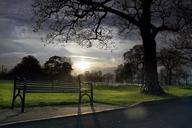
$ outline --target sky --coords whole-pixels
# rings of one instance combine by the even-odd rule
[[[9,69],[13,68],[16,64],[20,62],[23,57],[29,55],[33,55],[40,61],[41,65],[50,57],[55,55],[59,56],[63,56],[70,57],[72,61],[73,65],[74,73],[81,73],[87,70],[101,70],[105,72],[111,72],[120,64],[124,62],[122,57],[123,53],[127,51],[135,45],[142,43],[138,40],[124,39],[120,38],[116,31],[117,31],[115,27],[113,30],[114,35],[113,40],[116,44],[116,48],[105,50],[107,49],[100,49],[96,47],[86,48],[79,45],[75,43],[69,43],[64,46],[58,45],[47,45],[40,39],[47,34],[41,31],[39,32],[33,32],[33,24],[34,26],[33,16],[31,8],[32,0],[0,0],[0,65],[4,65],[5,67]],[[83,65],[86,67],[83,69],[78,67]]]

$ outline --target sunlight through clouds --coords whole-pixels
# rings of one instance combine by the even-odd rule
[[[82,59],[81,60],[76,62],[73,67],[74,67],[74,69],[78,72],[82,73],[86,71],[87,69],[88,71],[90,67],[90,63],[89,62]]]
[[[22,57],[29,55],[34,55],[40,62],[42,66],[49,57],[53,56],[70,57],[73,65],[75,66],[74,71],[78,70],[82,72],[88,70],[100,70],[104,71],[105,69],[111,72],[113,72],[117,65],[123,62],[122,54],[128,50],[134,45],[138,43],[133,41],[118,38],[117,28],[112,28],[114,29],[113,34],[114,34],[113,41],[118,46],[112,50],[108,49],[108,50],[96,48],[95,44],[92,48],[87,48],[80,46],[76,43],[72,42],[68,42],[67,44],[58,44],[48,45],[40,40],[42,39],[40,38],[45,37],[47,31],[43,30],[34,34],[32,26],[34,22],[32,18],[31,7],[31,0],[15,0],[15,4],[9,4],[13,2],[10,0],[5,0],[0,5],[0,35],[1,39],[0,48],[0,65],[5,65],[8,67],[12,67],[16,65],[20,61]],[[21,52],[23,54],[17,54]]]

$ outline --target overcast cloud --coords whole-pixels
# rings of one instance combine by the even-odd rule
[[[116,43],[117,48],[113,49],[113,51],[109,50],[99,49],[94,47],[90,48],[83,48],[73,43],[68,43],[65,47],[56,45],[48,45],[44,46],[44,44],[40,39],[45,35],[43,32],[35,33],[32,30],[33,21],[32,16],[31,8],[32,0],[1,0],[0,3],[0,65],[5,65],[9,69],[11,68],[19,62],[20,62],[21,58],[27,55],[34,55],[42,64],[50,57],[54,55],[71,57],[73,63],[78,63],[78,61],[83,59],[90,62],[91,66],[91,70],[95,70],[104,68],[111,69],[115,67],[119,64],[123,62],[122,58],[122,54],[129,49],[140,42],[138,41],[133,41],[126,39],[115,38],[118,36],[116,35],[114,39]],[[130,37],[131,40],[136,37]]]

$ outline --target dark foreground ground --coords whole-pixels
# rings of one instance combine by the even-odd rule
[[[45,120],[17,124],[6,126],[3,127],[8,128],[192,128],[192,98],[183,98],[181,99],[170,100],[162,101],[157,101],[140,104],[129,108],[111,111],[107,112],[91,114],[80,116],[76,116],[61,118]]]

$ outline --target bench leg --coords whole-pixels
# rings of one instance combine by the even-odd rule
[[[81,104],[83,96],[86,96],[84,95],[88,96],[88,99],[89,97],[91,107],[93,107],[93,101],[94,103],[93,98],[93,92],[89,92],[91,93],[82,93],[84,94],[80,93],[79,96],[79,107]]]
[[[19,89],[16,95],[16,91],[14,91],[13,96],[12,102],[12,106],[11,106],[13,110],[15,106],[15,101],[17,97],[19,97],[21,101],[21,112],[24,112],[25,102],[25,95],[24,91],[22,96],[20,91]]]
[[[11,108],[14,109],[15,103],[15,98],[17,97],[13,96],[12,103],[12,104]]]
[[[15,91],[17,90],[14,90],[13,93],[12,104],[11,108],[14,109],[16,96],[15,95]]]
[[[22,102],[21,110],[22,114],[25,110],[24,111],[25,107],[25,91],[23,91],[23,95],[22,99],[21,103]]]
[[[16,96],[16,86],[15,88],[16,84],[15,80],[14,79],[14,82],[13,95],[11,108],[14,109]]]
[[[80,91],[79,96],[79,101],[78,105],[80,106],[82,101],[82,96]]]
[[[90,102],[91,106],[92,108],[93,106],[93,101],[94,103],[93,98],[93,92],[91,92]]]
[[[15,101],[17,97],[21,97],[20,98],[22,101],[22,97],[20,93],[20,90],[17,91],[17,95],[16,92],[16,90],[14,90],[12,102],[12,106],[11,106],[13,110],[15,106]]]

